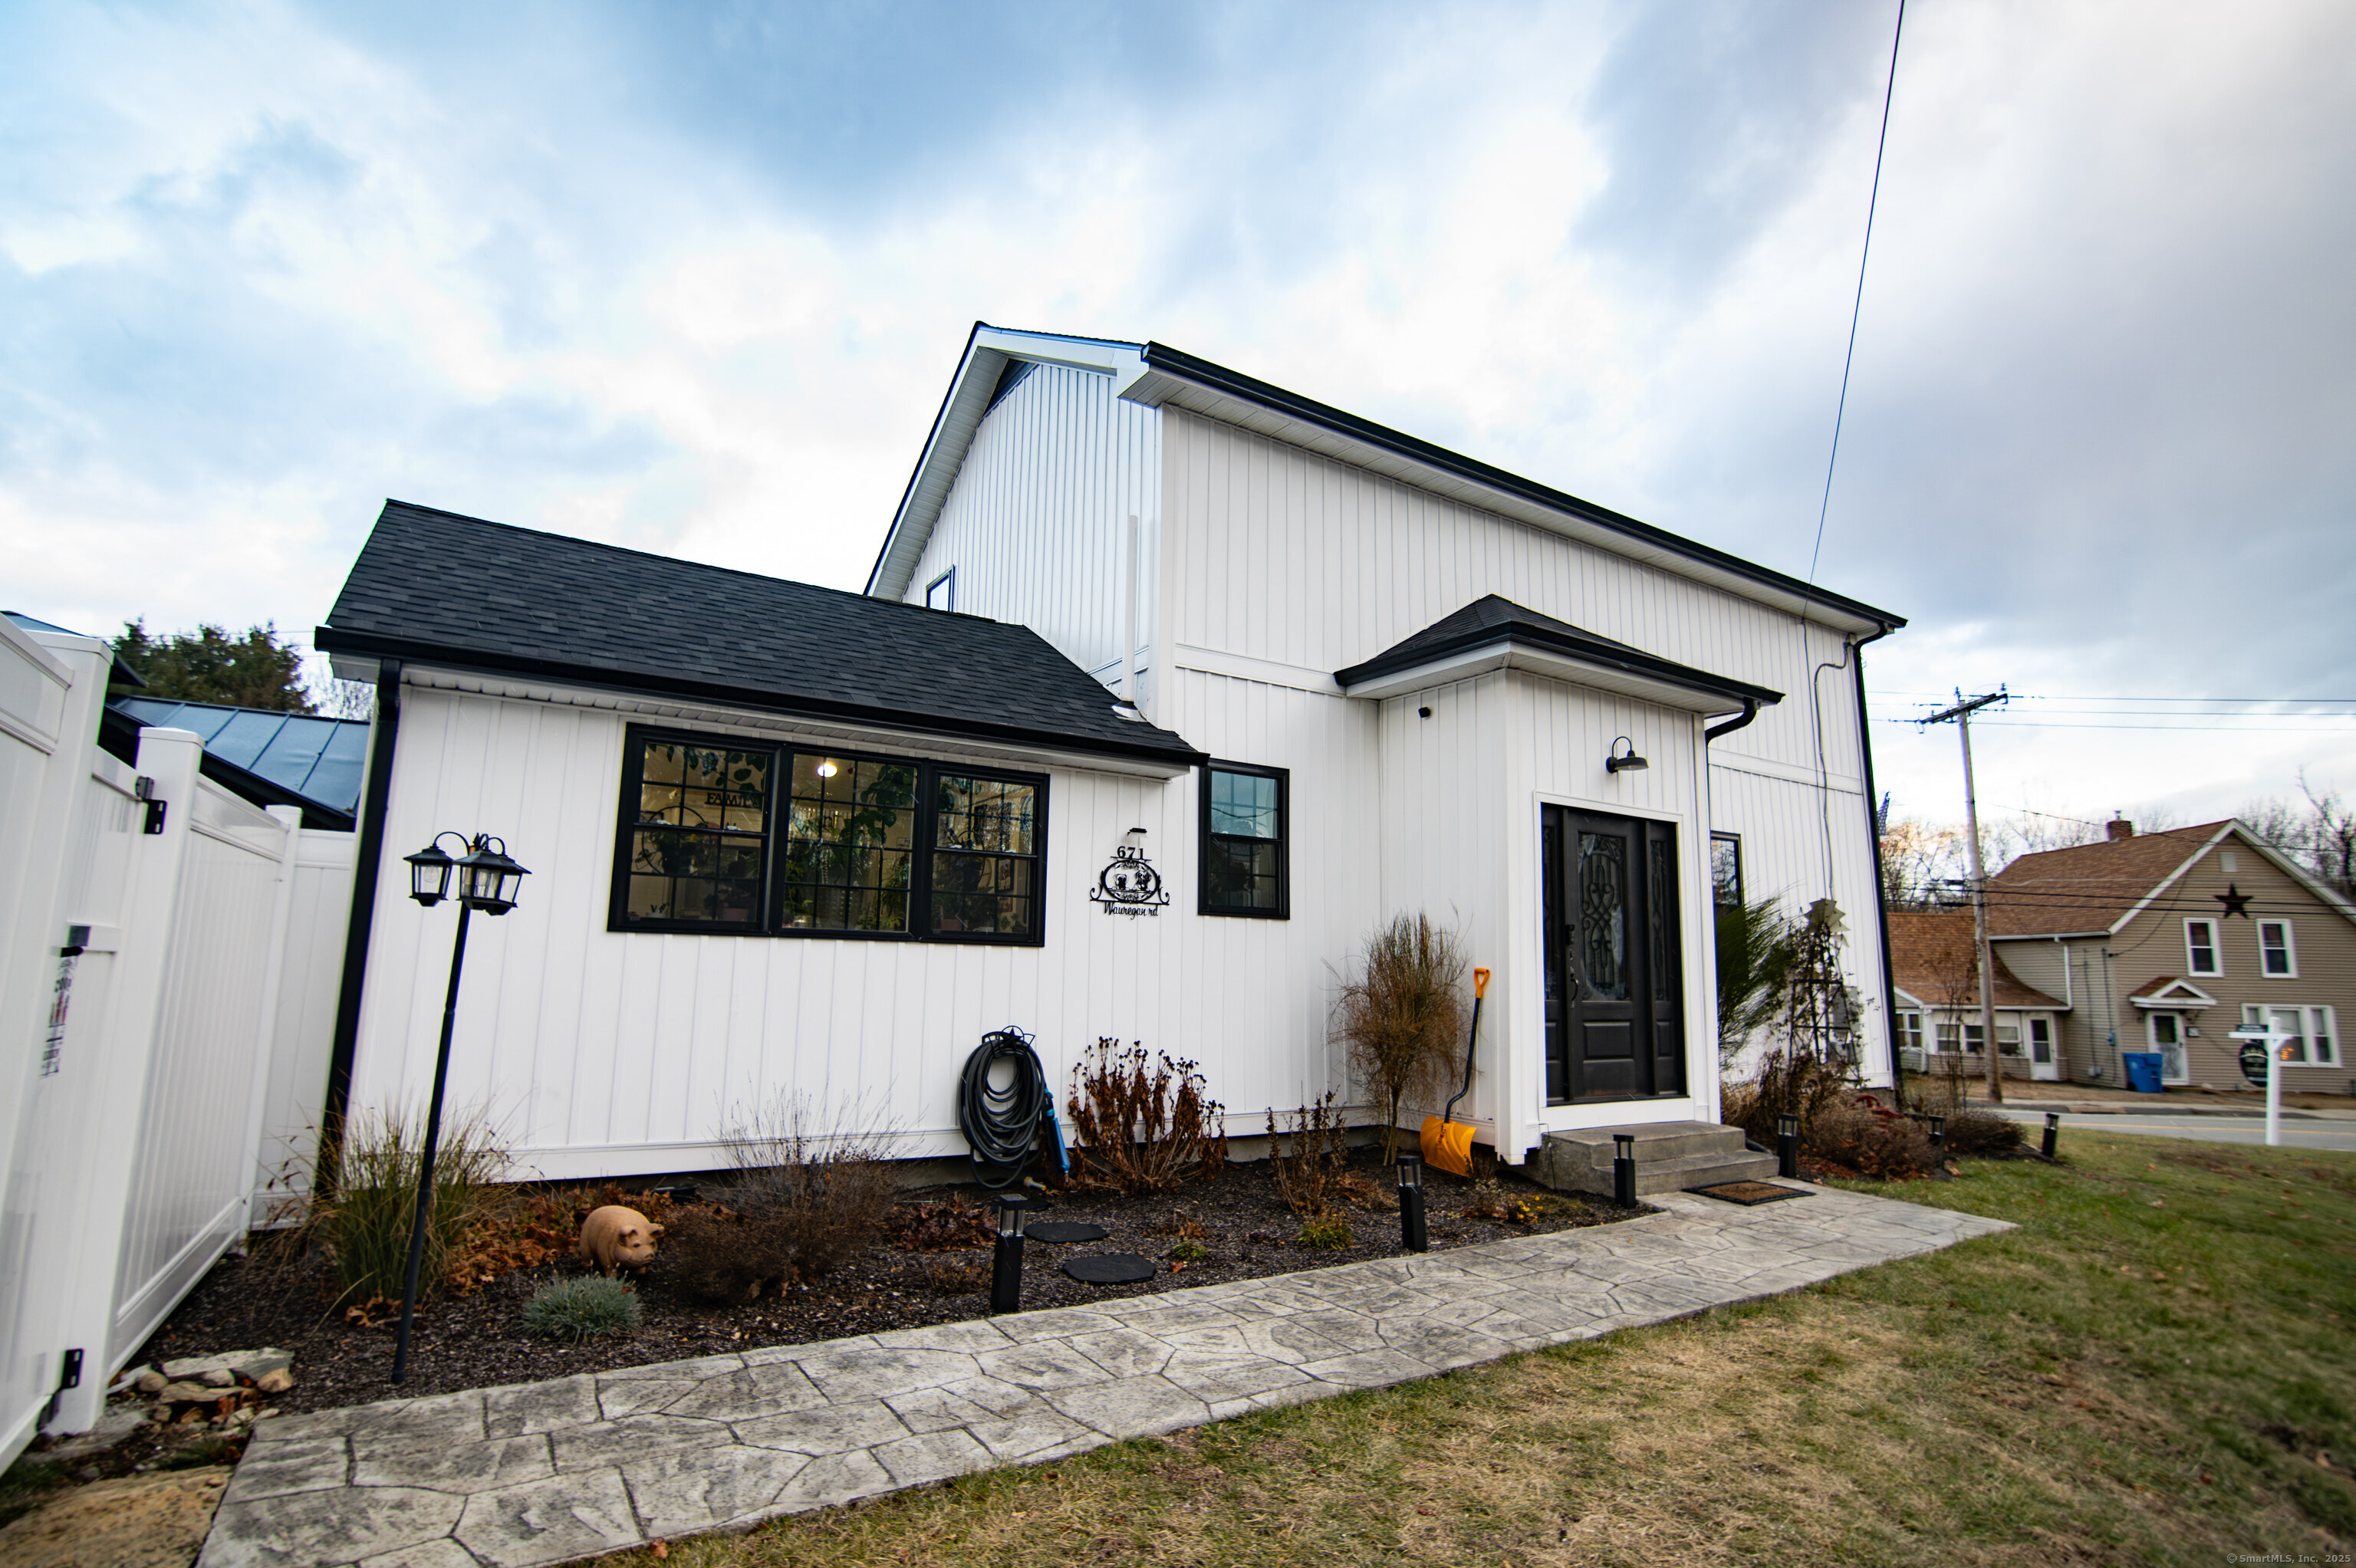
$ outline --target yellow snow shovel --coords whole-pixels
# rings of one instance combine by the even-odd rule
[[[1469,1179],[1471,1173],[1470,1153],[1475,1128],[1471,1125],[1455,1123],[1448,1118],[1457,1102],[1463,1098],[1472,1086],[1481,1006],[1491,971],[1484,967],[1474,968],[1475,1002],[1468,1041],[1463,1088],[1446,1104],[1441,1117],[1426,1116],[1421,1128],[1421,1147],[1425,1163]]]

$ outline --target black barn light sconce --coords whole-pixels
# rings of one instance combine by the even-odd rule
[[[1607,774],[1614,774],[1622,771],[1641,771],[1650,768],[1648,760],[1635,752],[1631,740],[1623,735],[1615,738],[1606,763]],[[1622,746],[1627,748],[1624,752],[1621,751]]]
[[[434,1191],[434,1180],[438,1136],[470,914],[478,911],[489,916],[504,915],[515,907],[521,879],[530,872],[507,855],[502,839],[478,833],[470,840],[455,832],[438,833],[424,849],[404,858],[412,871],[411,896],[423,907],[431,908],[451,896],[452,873],[456,873],[459,913],[419,1172],[416,1200],[391,1381],[404,1382],[423,1252]],[[440,847],[442,837],[456,838],[466,853],[455,859]]]

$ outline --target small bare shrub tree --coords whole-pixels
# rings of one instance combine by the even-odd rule
[[[1290,1127],[1280,1134],[1273,1108],[1267,1115],[1271,1171],[1280,1195],[1294,1212],[1312,1219],[1326,1212],[1339,1194],[1339,1184],[1346,1168],[1347,1155],[1341,1115],[1334,1109],[1335,1093],[1330,1090],[1323,1098],[1289,1115]],[[1290,1152],[1285,1150],[1285,1137],[1290,1137]]]
[[[1174,1190],[1190,1176],[1210,1180],[1224,1166],[1227,1157],[1222,1104],[1205,1095],[1206,1084],[1192,1061],[1174,1061],[1163,1052],[1152,1069],[1141,1042],[1124,1049],[1110,1038],[1101,1038],[1076,1067],[1067,1107],[1078,1143],[1072,1151],[1071,1179],[1076,1186],[1119,1191],[1128,1196]]]
[[[1352,1064],[1385,1108],[1383,1157],[1387,1164],[1395,1159],[1400,1105],[1408,1094],[1424,1093],[1444,1079],[1462,1045],[1464,1012],[1461,988],[1466,965],[1458,935],[1420,914],[1400,915],[1369,939],[1361,973],[1343,986],[1333,1032],[1346,1045]]]
[[[746,1221],[775,1233],[762,1249],[788,1258],[797,1277],[809,1278],[828,1273],[859,1250],[873,1233],[898,1189],[888,1156],[892,1129],[862,1104],[854,1103],[833,1119],[841,1125],[823,1129],[806,1094],[782,1093],[766,1108],[740,1110],[723,1126],[721,1139],[733,1168],[735,1202]]]

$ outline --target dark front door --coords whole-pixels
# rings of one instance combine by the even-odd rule
[[[1547,1097],[1550,1104],[1680,1095],[1686,1093],[1676,836],[1672,826],[1546,805],[1542,817]]]

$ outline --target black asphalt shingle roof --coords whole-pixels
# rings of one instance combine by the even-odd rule
[[[1335,681],[1344,688],[1470,650],[1509,641],[1721,697],[1769,704],[1781,702],[1780,692],[1678,664],[1525,607],[1492,593],[1475,601],[1358,665],[1335,672]]]
[[[1175,733],[1114,715],[1115,695],[1028,628],[530,530],[389,500],[316,641],[319,649],[699,699],[715,703],[939,734],[958,734],[1188,765],[1202,756]]]

